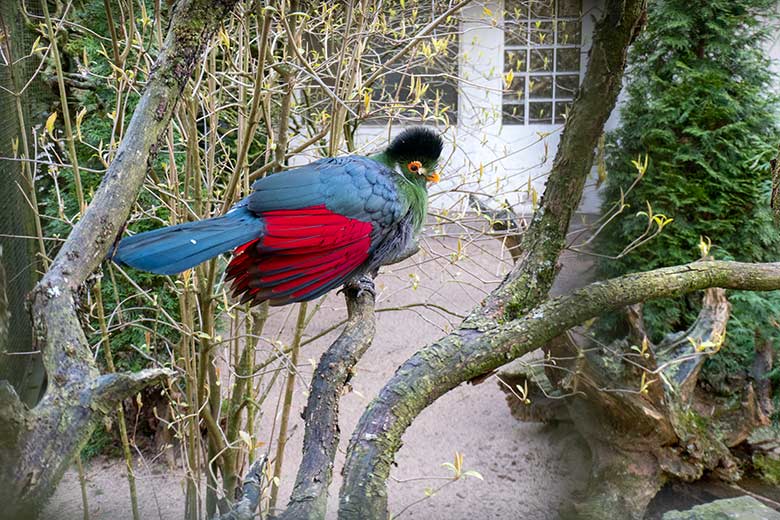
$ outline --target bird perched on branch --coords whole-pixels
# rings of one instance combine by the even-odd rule
[[[417,239],[427,211],[427,184],[440,179],[435,169],[442,150],[442,138],[430,129],[417,127],[402,131],[383,152],[368,156],[349,156],[320,159],[310,164],[262,178],[252,185],[252,193],[222,216],[159,229],[123,238],[114,251],[113,260],[121,264],[160,274],[175,274],[193,267],[220,254],[233,250],[233,257],[227,268],[227,279],[232,280],[233,294],[255,305],[268,300],[272,306],[312,300],[343,284],[374,292],[371,277],[376,275],[380,266],[397,263],[418,251]]]

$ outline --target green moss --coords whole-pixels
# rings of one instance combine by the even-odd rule
[[[754,454],[752,460],[754,467],[762,479],[773,485],[780,485],[780,460],[772,458],[763,454]]]
[[[666,512],[663,516],[663,520],[724,520],[728,519],[749,520],[770,520],[779,518],[780,514],[752,497],[743,496],[735,498],[718,500],[705,504],[698,505],[689,510],[683,512],[675,510]]]
[[[512,295],[508,303],[506,304],[503,319],[506,321],[510,320],[522,314],[526,310],[527,304],[527,295],[516,292],[512,294]]]
[[[698,437],[708,434],[710,427],[710,421],[706,418],[698,413],[694,410],[690,408],[673,415],[677,420],[676,428],[679,436],[683,439],[690,437]]]

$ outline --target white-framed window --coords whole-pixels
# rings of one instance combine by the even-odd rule
[[[502,104],[502,121],[504,125],[560,124],[564,122],[566,114],[581,80],[582,25],[581,20],[582,0],[504,0],[504,90]]]

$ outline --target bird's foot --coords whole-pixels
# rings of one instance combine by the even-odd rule
[[[350,281],[346,283],[339,293],[349,290],[353,290],[357,291],[356,297],[359,298],[366,293],[371,294],[372,298],[376,298],[376,291],[374,282],[372,277],[367,274],[365,274],[356,280]]]

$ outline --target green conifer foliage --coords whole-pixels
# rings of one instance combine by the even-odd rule
[[[775,21],[772,15],[776,2],[768,0],[662,0],[650,3],[647,29],[632,47],[625,99],[621,112],[621,126],[608,137],[607,154],[608,173],[602,210],[607,211],[638,175],[632,161],[647,154],[650,165],[643,179],[625,200],[631,206],[607,228],[600,238],[600,253],[615,256],[647,227],[647,217],[635,215],[651,204],[653,211],[674,219],[657,238],[617,260],[605,260],[601,266],[604,277],[690,262],[700,257],[700,236],[712,241],[711,255],[716,258],[749,261],[777,261],[780,232],[773,227],[768,201],[770,159],[778,152],[777,99],[766,51],[766,39]],[[771,325],[780,313],[780,294],[731,293],[729,297],[734,306],[725,348],[709,362],[708,373],[719,387],[726,389],[728,375],[748,367],[756,336],[777,337],[777,328]],[[645,320],[656,341],[668,332],[684,330],[697,315],[700,294],[685,299],[650,302],[645,307]]]

